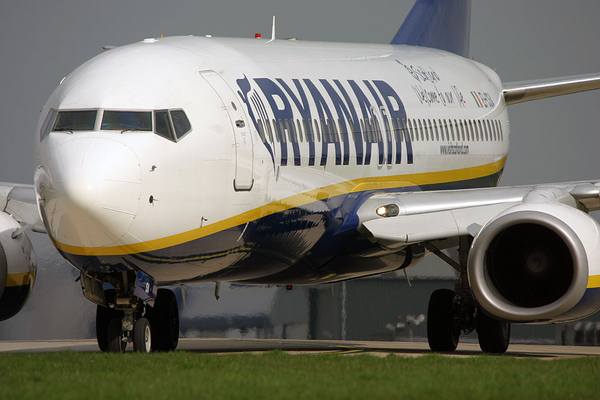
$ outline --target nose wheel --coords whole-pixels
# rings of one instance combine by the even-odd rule
[[[167,289],[158,289],[156,301],[153,308],[149,308],[147,312],[150,323],[154,330],[154,339],[152,343],[152,350],[159,351],[170,351],[175,350],[178,344],[179,332],[179,318],[177,300],[173,292]]]
[[[173,292],[167,289],[159,289],[156,300],[153,307],[141,304],[135,307],[117,309],[98,305],[96,315],[96,330],[98,345],[102,352],[124,352],[128,343],[132,341],[134,351],[148,353],[152,351],[171,351],[176,349],[179,336],[179,318],[177,300]],[[115,303],[109,303],[114,307]],[[110,299],[109,294],[106,299]]]
[[[147,353],[151,352],[152,346],[152,340],[151,327],[149,322],[147,318],[140,318],[134,325],[133,339],[133,343],[134,351],[138,352]]]

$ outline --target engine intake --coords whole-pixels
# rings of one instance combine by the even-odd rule
[[[589,276],[600,267],[596,265],[600,259],[599,224],[588,215],[572,207],[559,203],[524,203],[505,210],[486,224],[474,239],[468,261],[469,281],[475,298],[487,312],[501,319],[512,322],[554,322],[580,319],[600,309],[600,301],[583,301],[587,290]],[[580,303],[585,303],[586,307],[579,307]]]
[[[13,234],[21,227],[19,223],[9,215],[0,211],[0,321],[6,320],[17,314],[25,304],[30,295],[34,285],[36,270],[36,258],[30,241],[24,231],[13,237]]]

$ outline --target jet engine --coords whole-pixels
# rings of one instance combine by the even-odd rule
[[[564,322],[586,317],[600,309],[600,225],[589,215],[573,207],[560,203],[526,202],[507,209],[491,219],[477,234],[472,244],[468,261],[469,282],[475,298],[481,307],[490,314],[504,321],[520,323],[535,322]]]
[[[22,308],[28,299],[33,288],[36,272],[36,258],[30,241],[20,224],[8,214],[0,212],[0,321],[6,320],[17,314]]]

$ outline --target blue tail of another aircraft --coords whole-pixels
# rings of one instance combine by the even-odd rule
[[[430,47],[448,51],[465,57],[469,56],[471,6],[471,0],[417,0],[404,22],[392,40],[390,44],[403,44]]]

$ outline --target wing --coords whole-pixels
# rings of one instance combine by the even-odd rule
[[[585,212],[600,210],[600,181],[522,187],[461,190],[442,192],[396,193],[373,195],[359,208],[360,229],[383,249],[390,252],[398,251],[407,246],[418,246],[433,252],[461,272],[461,283],[468,286],[478,304],[490,314],[504,321],[525,323],[530,322],[556,322],[576,320],[591,315],[600,308],[600,224]],[[440,251],[456,246],[460,249],[458,261]]]
[[[476,236],[479,232],[493,217],[510,208],[523,203],[534,205],[540,203],[564,204],[577,208],[586,212],[600,210],[600,181],[596,182],[577,182],[532,186],[473,189],[431,192],[391,193],[374,195],[364,202],[358,211],[361,229],[365,230],[384,246],[392,244],[407,244],[438,240],[467,235]]]
[[[40,233],[46,233],[46,231],[39,214],[36,198],[36,194],[33,185],[28,185],[8,183],[0,183],[0,210],[12,216],[17,221],[23,225],[31,227],[32,231]]]
[[[557,96],[593,90],[600,89],[600,75],[596,74],[589,74],[551,79],[526,81],[507,83],[503,84],[503,93],[506,104],[509,105],[527,101],[542,99]]]

